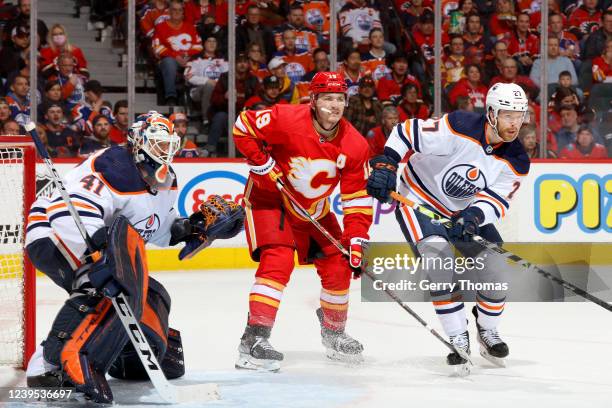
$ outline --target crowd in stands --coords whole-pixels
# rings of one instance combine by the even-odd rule
[[[524,89],[529,99],[529,117],[519,136],[531,158],[541,157],[541,135],[546,135],[546,157],[553,159],[594,159],[612,157],[612,0],[548,0],[549,13],[547,59],[545,83],[541,83],[541,0],[443,0],[442,60],[434,61],[434,5],[432,0],[346,0],[338,2],[338,71],[346,80],[349,96],[345,116],[368,141],[373,155],[379,154],[395,123],[411,118],[427,119],[433,115],[434,65],[441,64],[443,112],[457,110],[484,112],[486,92],[495,82],[516,83]],[[139,54],[153,69],[161,104],[170,106],[184,142],[182,157],[225,156],[228,130],[228,104],[230,92],[236,94],[236,114],[245,109],[263,109],[278,103],[292,104],[309,103],[308,84],[316,72],[330,70],[330,2],[322,0],[236,0],[236,44],[235,67],[228,64],[228,2],[224,0],[137,0]],[[38,118],[51,152],[58,157],[84,156],[99,148],[125,142],[128,123],[126,100],[112,106],[104,101],[104,87],[89,74],[86,57],[77,45],[71,43],[63,25],[38,21],[39,45]],[[2,133],[24,131],[20,127],[29,119],[29,0],[20,0],[16,7],[0,6],[0,17],[5,21],[0,62],[0,75],[4,82],[4,97],[0,99],[0,118]],[[90,23],[125,33],[126,21],[125,1],[86,0],[92,7]],[[236,73],[236,84],[228,84],[230,68]],[[539,123],[542,108],[547,111],[547,123]],[[190,125],[203,137],[190,138]],[[543,86],[548,90],[548,101],[540,99]]]

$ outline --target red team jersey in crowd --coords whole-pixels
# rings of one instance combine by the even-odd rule
[[[517,34],[512,34],[508,42],[508,55],[515,58],[518,58],[522,56],[527,55],[533,59],[535,59],[539,54],[539,38],[532,34],[528,34],[525,39],[518,38]]]
[[[419,97],[422,97],[421,85],[415,77],[409,74],[408,73],[402,83],[398,83],[391,74],[386,76],[379,79],[377,86],[377,95],[380,101],[394,101],[401,99],[401,90],[402,86],[408,83],[411,83],[415,85],[417,89]]]
[[[53,70],[58,70],[57,62],[57,58],[62,51],[59,49],[47,46],[40,49],[40,64],[42,71]],[[72,55],[75,63],[74,72],[84,75],[88,75],[87,62],[81,49],[75,46],[71,46],[70,54]]]
[[[343,237],[368,237],[368,232],[372,219],[372,202],[366,191],[366,184],[368,175],[367,162],[369,158],[369,147],[363,136],[358,133],[346,119],[341,118],[337,135],[329,141],[321,140],[312,123],[311,109],[309,105],[275,105],[271,109],[256,111],[243,111],[236,122],[233,131],[236,145],[252,165],[263,166],[268,160],[267,153],[261,149],[265,143],[266,150],[275,160],[284,173],[288,188],[303,206],[317,219],[321,219],[330,212],[330,197],[336,186],[340,184],[344,228]],[[283,196],[285,207],[295,218],[306,221]]]
[[[201,53],[203,49],[201,40],[195,29],[194,25],[185,21],[178,27],[171,26],[167,20],[156,26],[153,41],[153,49],[157,57],[161,58],[166,57],[175,58],[182,55],[186,55],[193,56]]]
[[[469,82],[467,78],[463,78],[457,82],[453,88],[449,92],[449,101],[452,106],[456,106],[458,96],[468,96],[474,107],[484,109],[485,107],[485,101],[488,88],[481,84],[474,86]]]
[[[580,6],[571,13],[568,22],[570,27],[578,29],[583,35],[588,34],[597,29],[601,21],[601,12],[597,10],[591,13],[584,6]]]
[[[144,13],[140,21],[140,28],[142,33],[149,37],[153,37],[156,25],[160,24],[160,23],[169,19],[169,14],[167,8],[160,9],[156,8],[148,8]]]
[[[612,83],[612,64],[607,63],[602,56],[597,56],[599,57],[594,58],[592,64],[593,82],[603,82]]]

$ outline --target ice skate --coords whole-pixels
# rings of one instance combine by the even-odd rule
[[[268,340],[272,329],[264,326],[253,326],[247,325],[239,346],[239,357],[235,364],[235,368],[276,372],[280,370],[280,362],[284,358],[283,354],[275,350]]]
[[[505,359],[509,354],[509,349],[506,343],[502,341],[496,328],[487,330],[481,327],[476,320],[478,335],[478,339],[480,346],[480,352],[481,356],[495,365],[501,367],[506,367]],[[478,316],[477,307],[474,307],[472,312],[477,319]]]
[[[454,352],[447,355],[447,364],[453,367],[455,375],[463,377],[469,375],[471,371],[470,362],[464,358],[457,352]],[[463,351],[467,354],[470,355],[469,333],[466,331],[458,335],[450,336],[450,342],[454,347]]]
[[[318,318],[321,325],[322,344],[326,349],[326,354],[329,359],[354,364],[360,364],[363,360],[362,352],[363,350],[363,345],[358,341],[347,334],[343,331],[335,331],[327,328],[322,325],[323,319],[323,311],[319,308],[316,312]]]

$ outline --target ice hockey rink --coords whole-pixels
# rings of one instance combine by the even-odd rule
[[[364,363],[356,367],[327,360],[320,342],[319,325],[314,312],[318,306],[319,280],[313,268],[296,269],[286,290],[271,341],[278,350],[286,354],[280,373],[267,373],[236,370],[234,366],[239,339],[245,326],[248,294],[253,278],[252,270],[219,270],[161,273],[152,274],[165,285],[172,296],[171,325],[181,330],[188,374],[174,384],[217,383],[222,398],[207,405],[229,407],[346,407],[430,406],[467,407],[610,407],[612,392],[610,349],[612,345],[612,316],[608,312],[590,303],[513,303],[508,305],[499,331],[511,348],[506,368],[494,367],[478,355],[473,317],[470,321],[474,365],[471,376],[464,378],[453,377],[445,361],[447,349],[395,303],[361,303],[359,282],[353,280],[347,332],[365,344]],[[39,277],[37,284],[37,336],[40,341],[49,329],[51,321],[65,298],[65,294],[48,279]],[[161,401],[149,383],[109,380],[115,396],[115,405],[132,407],[161,405]],[[24,371],[4,368],[0,370],[0,387],[25,386]],[[412,307],[437,329],[441,330],[430,303],[412,303]],[[181,406],[204,406],[196,401]],[[22,403],[12,403],[7,406],[27,406]]]

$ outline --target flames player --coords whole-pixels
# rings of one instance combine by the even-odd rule
[[[239,346],[239,357],[236,363],[236,368],[277,371],[284,356],[268,342],[283,293],[294,267],[295,250],[300,264],[314,263],[321,280],[320,307],[316,312],[321,325],[322,342],[329,358],[345,361],[360,361],[363,346],[345,332],[348,306],[348,293],[352,272],[358,276],[362,253],[362,244],[367,243],[369,227],[372,221],[372,201],[366,192],[368,144],[343,116],[347,100],[347,88],[342,76],[331,72],[318,72],[310,83],[310,104],[298,105],[276,105],[266,110],[242,112],[235,123],[233,133],[237,147],[245,155],[250,166],[250,174],[245,190],[245,198],[247,218],[245,228],[252,258],[259,263],[249,298],[249,311],[247,325]],[[277,190],[276,182],[279,177],[304,208],[351,252],[348,260]],[[343,231],[330,208],[330,195],[339,182],[343,212]]]
[[[448,229],[409,207],[399,206],[396,210],[396,217],[407,241],[414,244],[422,257],[453,256],[447,243],[451,243],[465,256],[477,257],[483,249],[471,240],[471,235],[477,234],[489,241],[501,243],[501,237],[492,223],[501,219],[508,211],[509,203],[529,169],[529,159],[516,137],[527,114],[528,101],[522,88],[515,84],[496,83],[492,86],[486,97],[486,114],[452,112],[437,120],[409,119],[397,125],[387,140],[383,154],[371,160],[372,173],[368,182],[368,192],[381,202],[390,202],[390,192],[395,190],[398,163],[407,156],[408,162],[400,177],[400,193],[415,202],[426,206],[455,222],[453,228]],[[497,329],[504,308],[505,293],[493,290],[476,292],[477,305],[473,308],[482,356],[501,365],[509,352],[507,344],[501,340]],[[464,304],[452,293],[441,291],[432,295],[435,310],[452,345],[469,352],[469,339]],[[496,279],[495,271],[503,270],[505,263],[496,255],[486,254],[481,279]],[[456,352],[447,357],[448,364],[457,366],[467,363]]]
[[[189,258],[217,238],[229,238],[241,231],[245,212],[237,204],[225,202],[221,197],[215,196],[202,205],[201,210],[188,218],[179,217],[173,206],[177,196],[177,180],[170,164],[180,145],[180,139],[174,131],[172,122],[153,111],[130,129],[128,146],[116,146],[99,151],[72,170],[65,177],[67,190],[95,247],[100,249],[100,256],[93,255],[95,262],[86,261],[87,247],[61,197],[56,191],[50,198],[42,197],[35,201],[29,213],[25,248],[33,264],[70,295],[58,313],[47,337],[32,356],[27,369],[27,385],[33,387],[49,387],[70,386],[96,402],[111,403],[113,398],[105,373],[119,379],[146,380],[147,376],[108,298],[124,292],[128,297],[146,293],[146,303],[141,319],[142,328],[168,379],[183,376],[184,366],[180,333],[168,326],[170,296],[161,283],[149,276],[146,290],[115,269],[104,254],[108,228],[120,215],[126,217],[143,240],[163,247],[186,242],[178,258]],[[137,269],[146,271],[146,264]]]

